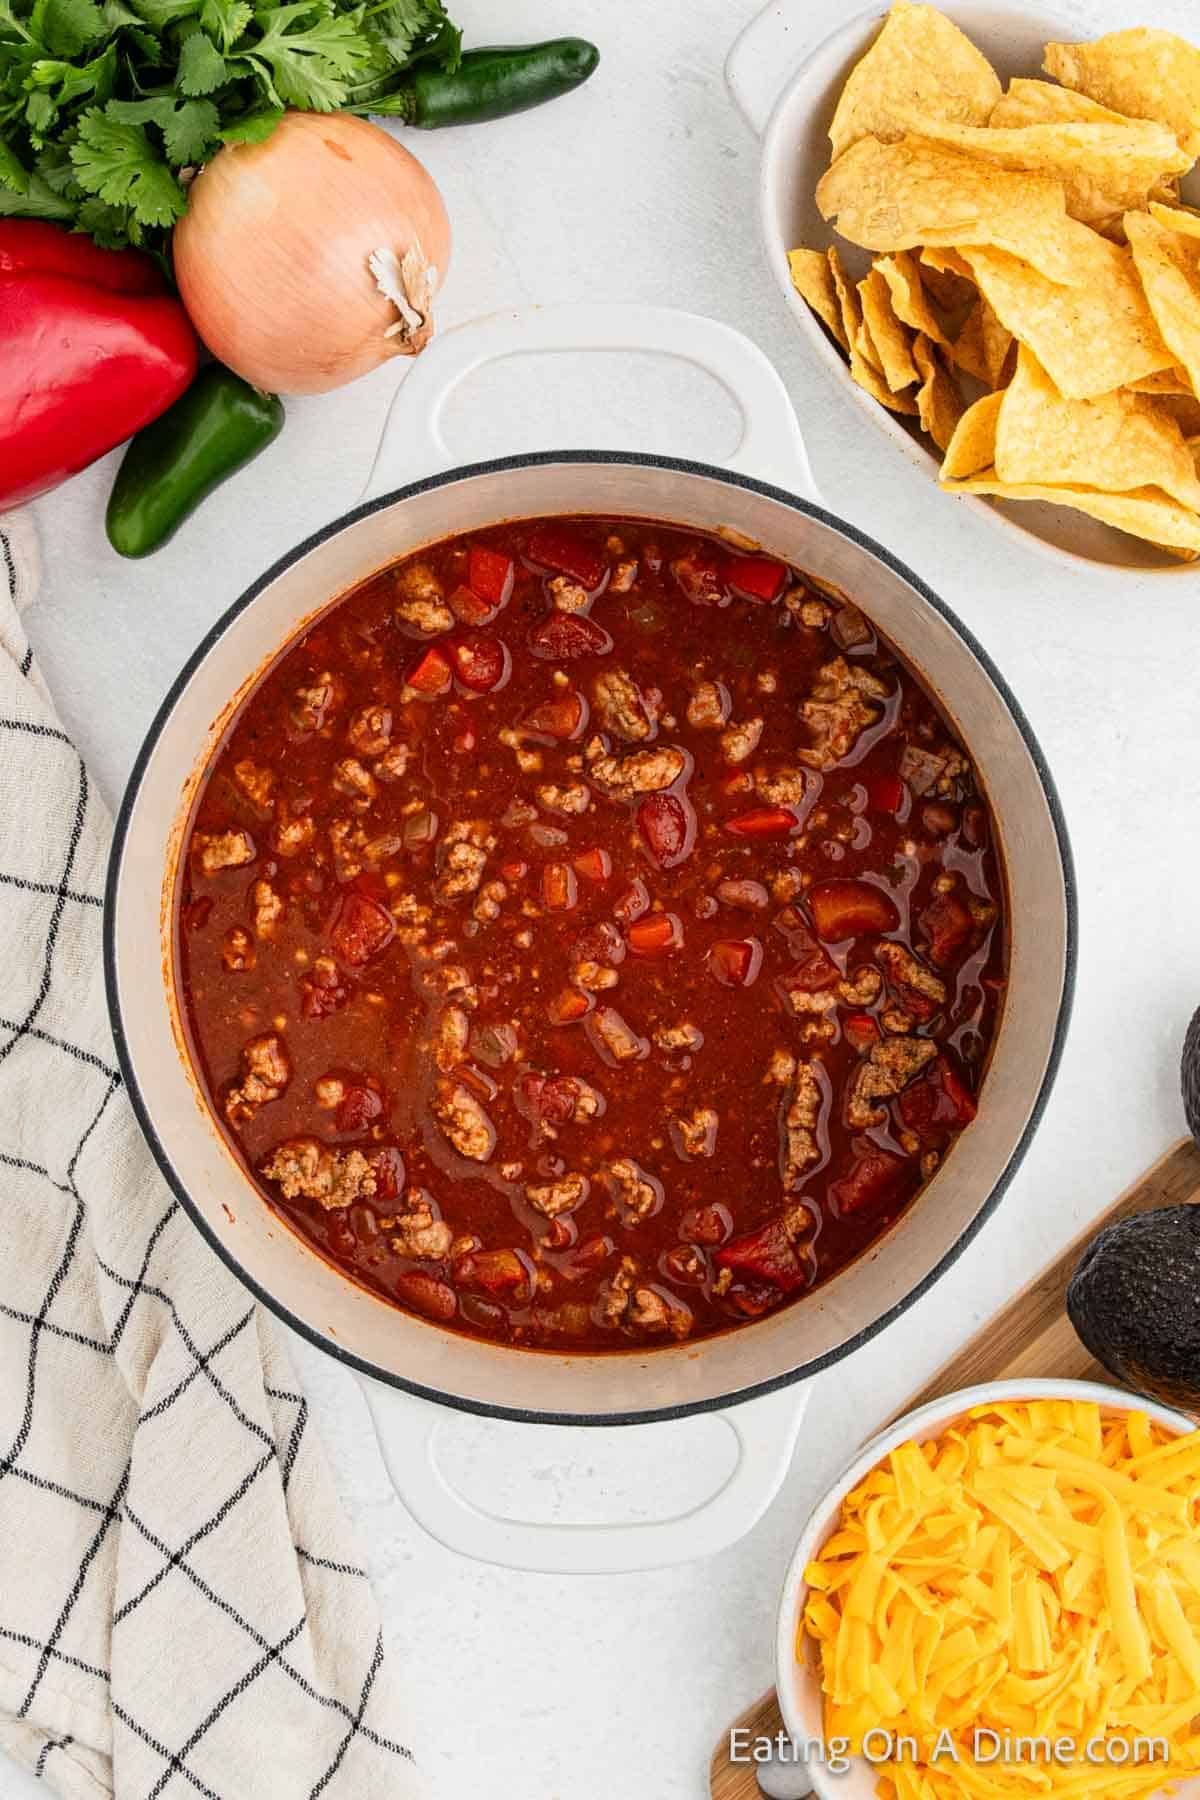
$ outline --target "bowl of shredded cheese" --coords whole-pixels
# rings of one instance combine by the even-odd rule
[[[1080,1382],[1030,1380],[964,1390],[913,1412],[871,1442],[813,1512],[787,1574],[779,1615],[777,1688],[794,1754],[821,1800],[1128,1800],[1160,1794],[1200,1798],[1200,1431],[1183,1415],[1109,1387]]]

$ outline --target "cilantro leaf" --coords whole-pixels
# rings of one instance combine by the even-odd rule
[[[0,182],[19,194],[26,194],[30,186],[30,174],[13,151],[0,141]]]
[[[151,145],[143,125],[118,121],[95,109],[82,115],[78,129],[79,135],[70,152],[80,186],[112,206],[128,205],[134,220],[143,225],[169,228],[186,210],[185,193],[168,166]]]
[[[248,0],[201,0],[200,19],[204,30],[217,42],[224,53],[229,54],[237,41],[247,30],[253,18],[253,9]]]
[[[193,97],[212,93],[228,80],[228,71],[225,59],[204,30],[196,29],[188,34],[182,42],[176,82],[181,93]]]
[[[53,56],[73,58],[106,36],[106,29],[98,0],[36,0],[29,22],[34,35]]]
[[[221,141],[228,144],[239,143],[259,143],[265,141],[271,134],[284,114],[281,108],[261,107],[228,122],[220,132]]]
[[[156,33],[161,33],[170,25],[186,17],[193,15],[198,11],[200,0],[131,0],[135,14]]]
[[[137,126],[152,123],[162,132],[167,156],[172,165],[198,163],[217,135],[221,119],[216,106],[207,99],[177,100],[168,95],[149,97],[140,101],[110,101],[105,110],[105,116],[120,123]]]
[[[324,16],[307,0],[295,0],[291,3],[259,11],[254,18],[263,35],[246,46],[243,54],[261,71],[270,96],[283,105],[314,111],[334,111],[345,102],[347,91],[345,77],[353,75],[371,56],[370,46],[360,32],[357,15],[351,14]]]
[[[66,223],[73,222],[76,212],[75,202],[55,194],[42,177],[35,173],[28,178],[26,188],[20,192],[0,179],[0,217],[27,217]]]

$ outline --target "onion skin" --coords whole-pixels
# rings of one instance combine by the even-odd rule
[[[347,383],[393,356],[416,354],[433,333],[428,301],[444,277],[450,254],[450,225],[439,191],[421,163],[379,127],[350,115],[287,112],[265,143],[226,145],[190,186],[188,210],[173,232],[174,267],[180,295],[198,333],[216,358],[261,390],[288,395],[322,393]],[[397,331],[402,314],[376,283],[367,258],[387,251],[419,278],[409,287],[418,304]],[[428,298],[415,293],[427,275]]]

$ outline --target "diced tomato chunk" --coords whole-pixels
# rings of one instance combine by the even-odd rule
[[[453,678],[451,665],[444,652],[439,646],[433,645],[428,648],[406,676],[407,685],[426,698],[439,696],[450,688]]]
[[[547,1003],[547,1017],[552,1025],[566,1025],[577,1022],[587,1015],[591,1010],[593,1003],[589,996],[578,989],[570,988],[564,990]]]
[[[640,878],[636,878],[614,902],[613,913],[616,918],[627,925],[639,918],[650,909],[651,900],[649,892],[644,882]]]
[[[468,562],[468,586],[493,611],[498,611],[507,604],[512,592],[515,578],[515,564],[510,556],[479,543],[471,543]]]
[[[835,943],[865,933],[885,934],[898,928],[900,917],[896,905],[885,891],[871,883],[853,880],[835,880],[815,885],[809,892],[807,898],[818,935],[823,941]]]
[[[573,859],[573,867],[578,874],[590,881],[601,883],[609,879],[612,873],[612,860],[608,851],[598,848],[593,848],[582,852]]]
[[[913,1168],[910,1162],[888,1151],[872,1148],[855,1158],[845,1175],[830,1184],[829,1192],[836,1214],[841,1217],[849,1216],[866,1208],[875,1207],[898,1198],[906,1187],[914,1184]]]
[[[785,1293],[793,1292],[807,1285],[811,1277],[811,1265],[800,1256],[783,1220],[779,1218],[771,1221],[753,1232],[733,1240],[714,1251],[714,1261],[719,1265],[773,1284]]]
[[[547,615],[530,633],[528,643],[531,653],[544,660],[572,660],[589,656],[605,655],[612,649],[613,640],[608,631],[591,619],[582,615],[555,610]]]
[[[645,796],[637,808],[637,825],[644,844],[657,865],[663,869],[673,868],[685,859],[693,847],[696,830],[696,816],[690,804],[683,796],[670,793],[654,793]]]
[[[876,777],[867,784],[868,804],[873,811],[893,816],[899,811],[904,795],[904,786],[899,776],[895,774],[884,774]]]
[[[725,821],[725,830],[736,837],[747,838],[780,837],[789,835],[798,829],[799,821],[795,811],[788,807],[765,807],[753,809]]]
[[[352,967],[361,966],[384,949],[395,934],[395,920],[382,906],[351,889],[344,894],[329,931],[330,946],[339,961]]]
[[[630,949],[637,955],[654,955],[680,946],[683,941],[682,923],[676,913],[660,912],[649,914],[631,924],[627,932],[627,938]]]
[[[541,702],[524,716],[520,724],[521,734],[557,741],[575,740],[581,733],[588,717],[588,706],[582,695],[572,692],[561,697]]]
[[[671,573],[687,599],[697,605],[722,607],[728,604],[731,596],[725,581],[722,566],[715,551],[704,544],[684,553],[671,563]]]
[[[939,1146],[950,1135],[960,1131],[975,1118],[977,1110],[975,1099],[960,1078],[953,1064],[945,1055],[940,1055],[924,1076],[904,1090],[898,1098],[897,1107],[903,1125],[926,1145]]]
[[[507,646],[498,638],[484,633],[455,639],[450,646],[455,672],[459,681],[472,692],[490,692],[504,684],[511,670],[511,658]]]
[[[579,533],[567,527],[550,524],[539,527],[530,539],[527,554],[533,563],[565,574],[589,591],[596,590],[608,569],[607,560],[602,551],[586,541]]]
[[[756,978],[762,963],[763,951],[761,942],[755,937],[739,940],[718,940],[709,949],[706,960],[711,973],[722,985],[733,987],[751,985]]]
[[[805,989],[818,989],[832,985],[838,979],[839,970],[817,940],[807,922],[795,907],[789,904],[782,908],[772,922],[772,928],[782,935],[797,966],[788,979],[788,984]]]
[[[418,1269],[400,1272],[394,1279],[394,1293],[401,1304],[426,1317],[439,1322],[448,1322],[456,1316],[457,1299],[453,1289],[447,1282]]]
[[[471,588],[460,585],[447,596],[447,604],[455,617],[461,623],[471,626],[480,626],[489,623],[494,616],[495,609],[477,595]]]
[[[567,911],[575,906],[578,896],[576,874],[569,864],[551,863],[543,867],[541,884],[542,900],[549,911]]]
[[[463,1285],[477,1287],[491,1293],[497,1293],[524,1286],[529,1282],[530,1275],[514,1249],[494,1249],[468,1252],[458,1258],[453,1265],[454,1279]]]
[[[788,573],[786,565],[774,559],[758,555],[743,555],[728,558],[725,567],[725,579],[736,593],[752,600],[769,604],[778,599],[786,582]]]
[[[347,1087],[335,1114],[337,1130],[343,1133],[362,1131],[381,1117],[384,1110],[383,1096],[378,1090],[365,1084],[356,1084]]]
[[[929,953],[932,960],[939,965],[950,963],[972,934],[973,921],[967,906],[956,893],[938,894],[920,914],[918,922],[929,943]]]
[[[856,1013],[848,1016],[843,1023],[843,1035],[853,1048],[861,1053],[879,1040],[881,1035],[879,1025],[870,1014]]]

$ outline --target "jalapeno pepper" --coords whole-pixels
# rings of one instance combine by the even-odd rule
[[[187,392],[170,409],[133,439],[117,474],[106,514],[107,533],[113,548],[126,557],[141,557],[160,547],[212,490],[263,452],[282,430],[285,412],[279,397],[259,391],[219,363],[204,368]]]
[[[559,97],[585,82],[599,63],[599,52],[593,44],[578,38],[562,38],[525,46],[481,48],[464,53],[456,70],[450,73],[435,67],[417,68],[388,93],[352,110],[400,118],[407,125],[425,129],[479,122],[506,116]]]

